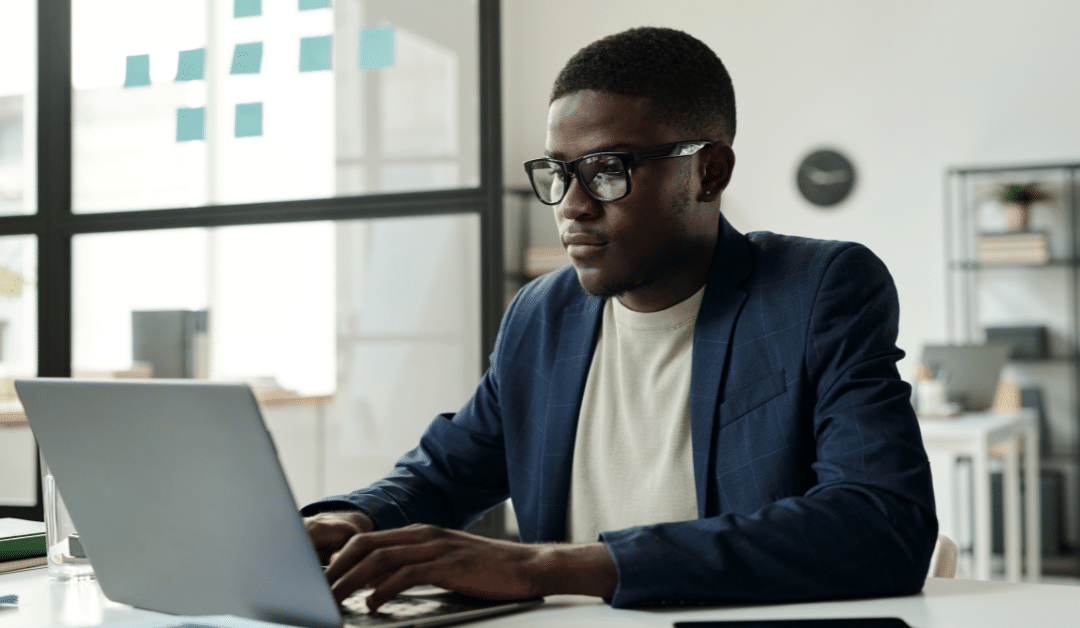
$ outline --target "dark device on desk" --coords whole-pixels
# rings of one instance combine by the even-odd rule
[[[994,344],[1011,344],[1013,349],[1010,358],[1016,360],[1040,360],[1049,357],[1048,329],[1044,326],[1004,326],[1002,327],[987,327],[985,331],[987,342]]]
[[[303,524],[256,402],[248,386],[180,380],[94,381],[44,378],[14,382],[39,447],[52,470],[104,594],[111,600],[146,609],[180,615],[231,615],[310,628],[428,626],[457,622],[536,606],[543,599],[503,602],[467,598],[436,589],[434,595],[413,589],[393,601],[399,614],[366,614],[366,608],[350,597],[344,613],[336,605],[312,542]]]
[[[674,628],[910,628],[910,625],[900,618],[890,617],[862,617],[858,618],[828,618],[804,619],[750,620],[722,620],[675,622]]]
[[[1008,359],[1013,349],[1011,344],[986,344],[984,345],[928,345],[923,348],[922,363],[930,368],[934,378],[944,382],[949,401],[960,404],[962,410],[975,412],[988,410],[993,403],[1001,370]]]

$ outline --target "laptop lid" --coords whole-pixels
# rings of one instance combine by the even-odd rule
[[[949,401],[958,403],[966,411],[981,411],[989,409],[993,403],[1001,371],[1012,351],[1012,344],[995,344],[979,345],[928,345],[923,348],[922,362],[929,367],[935,379],[939,379],[944,382]]]
[[[14,382],[38,444],[51,469],[105,595],[112,600],[151,610],[184,615],[233,615],[313,628],[340,627],[342,622],[309,536],[304,527],[251,391],[244,385],[175,380],[135,381],[91,381],[41,378]]]

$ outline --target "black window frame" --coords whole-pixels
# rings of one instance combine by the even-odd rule
[[[478,214],[480,219],[481,370],[486,370],[503,311],[502,214],[503,197],[500,62],[500,0],[479,0],[479,98],[480,186],[475,188],[185,208],[78,214],[72,213],[72,114],[71,0],[38,0],[37,49],[37,214],[0,217],[0,236],[29,235],[37,236],[38,264],[38,377],[70,377],[72,346],[72,237],[80,234],[165,229],[458,214]],[[0,506],[0,516],[43,520],[39,469],[36,506]]]

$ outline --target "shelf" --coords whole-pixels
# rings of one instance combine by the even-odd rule
[[[1080,162],[985,165],[949,168],[946,173],[945,246],[948,342],[977,342],[982,335],[983,321],[992,320],[999,325],[1008,325],[1008,321],[1055,320],[1059,337],[1053,355],[1037,359],[1009,358],[1009,367],[1022,372],[1026,386],[1036,385],[1043,390],[1042,412],[1045,419],[1040,447],[1041,467],[1061,470],[1070,479],[1080,465],[1080,398],[1074,392],[1080,389],[1080,249]],[[1054,189],[1053,207],[1038,211],[1042,219],[1033,222],[1033,230],[1019,231],[988,230],[984,207],[993,200],[1001,201],[1001,186],[1037,183]],[[1075,534],[1078,502],[1075,481],[1066,478],[1064,502],[1053,505],[1049,514],[1059,525],[1070,526],[1067,538]],[[1073,573],[1080,573],[1080,552],[1068,558]],[[997,258],[1010,263],[986,263]],[[1024,258],[1040,263],[1021,263]]]
[[[1071,259],[1054,259],[1042,264],[1006,263],[994,264],[984,263],[976,261],[954,261],[950,263],[950,268],[954,270],[972,270],[1019,269],[1060,268],[1076,267],[1080,265],[1080,259],[1069,258]]]
[[[1080,360],[1080,356],[1072,355],[1074,356],[1054,356],[1043,358],[1009,358],[1008,363],[1013,364],[1025,365],[1040,364],[1071,364]]]
[[[947,173],[955,175],[961,175],[994,174],[1006,172],[1014,172],[1035,171],[1080,169],[1080,162],[1059,162],[1057,163],[1031,164],[982,165],[963,167],[955,167],[947,169]]]

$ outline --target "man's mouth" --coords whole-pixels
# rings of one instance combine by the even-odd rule
[[[569,232],[564,234],[561,238],[568,255],[574,260],[584,260],[599,255],[607,244],[607,240],[599,234],[583,232]]]

